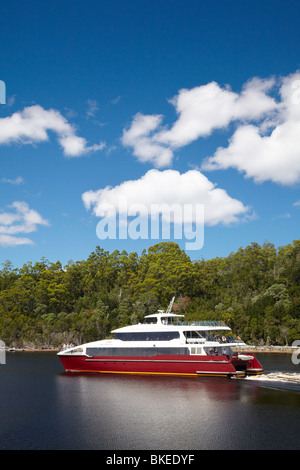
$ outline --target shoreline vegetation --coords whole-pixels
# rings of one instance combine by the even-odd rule
[[[174,295],[173,312],[184,315],[186,321],[223,321],[255,351],[267,352],[285,351],[284,346],[292,347],[293,342],[300,339],[300,240],[296,240],[288,245],[276,248],[272,243],[267,242],[262,245],[254,243],[223,258],[192,260],[175,242],[160,242],[139,254],[116,250],[111,253],[98,246],[86,260],[76,261],[71,260],[63,267],[59,260],[54,263],[44,258],[34,264],[29,261],[20,268],[15,268],[9,260],[2,263],[0,273],[0,339],[8,350],[61,350],[64,345],[76,345],[109,337],[111,330],[143,321],[144,316],[166,308]]]

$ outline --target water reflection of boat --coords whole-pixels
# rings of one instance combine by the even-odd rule
[[[232,347],[246,345],[241,339],[233,336],[231,330],[224,322],[212,321],[206,321],[184,322],[184,316],[171,313],[173,299],[167,311],[160,311],[156,314],[145,316],[143,324],[132,325],[114,330],[114,339],[101,340],[66,349],[57,353],[66,371],[77,372],[123,373],[132,374],[153,374],[198,376],[243,377],[247,375],[255,375],[264,373],[262,367],[254,355],[233,352]]]

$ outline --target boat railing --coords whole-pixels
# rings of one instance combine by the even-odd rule
[[[226,342],[229,343],[237,343],[244,344],[244,341],[240,338],[236,336],[226,336],[227,340]]]
[[[186,343],[192,344],[195,343],[204,343],[207,341],[212,342],[216,342],[220,344],[244,344],[243,340],[236,336],[228,335],[220,337],[218,336],[205,335],[205,337],[193,338],[186,338]]]
[[[185,321],[181,323],[181,324],[185,326],[212,326],[223,327],[227,327],[226,323],[223,321]]]

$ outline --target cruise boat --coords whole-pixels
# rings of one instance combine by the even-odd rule
[[[144,322],[113,330],[114,338],[96,341],[69,348],[58,353],[59,358],[67,372],[80,373],[86,372],[164,375],[193,376],[244,377],[248,375],[263,374],[263,368],[254,355],[234,352],[232,348],[237,346],[242,347],[247,345],[238,337],[234,337],[230,328],[222,321],[202,321],[188,322],[184,321],[184,316],[171,313],[172,301],[167,311],[161,311],[144,317]]]

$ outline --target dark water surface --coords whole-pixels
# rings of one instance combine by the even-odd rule
[[[0,365],[0,449],[59,449],[142,450],[263,449],[300,449],[300,382],[300,365],[294,365],[289,354],[256,354],[266,370],[264,376],[257,379],[190,378],[113,375],[71,375],[65,373],[55,353],[42,352],[27,353],[7,353],[5,365]]]

